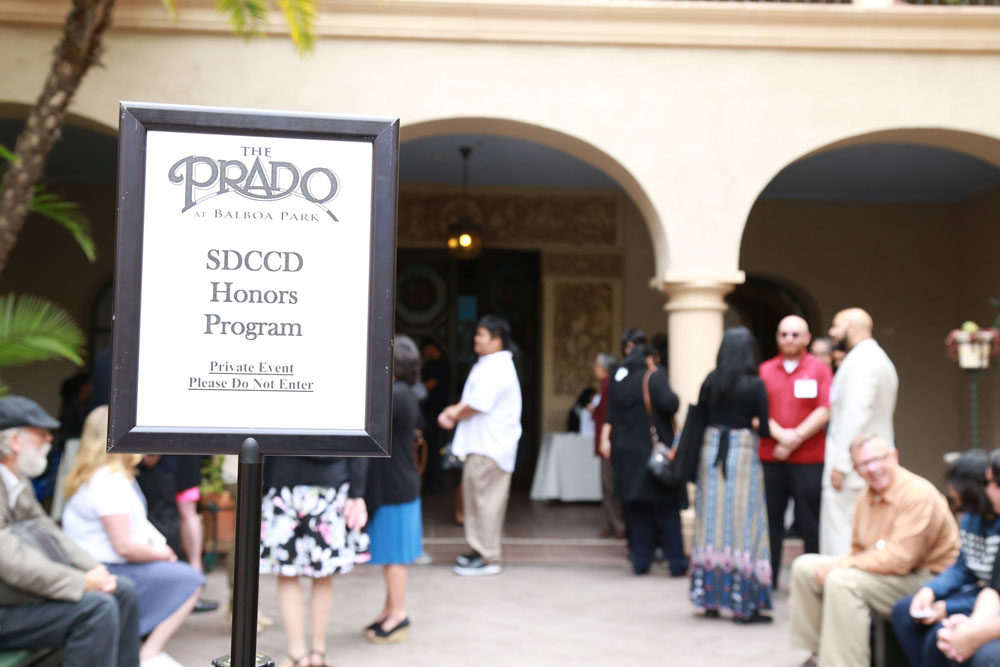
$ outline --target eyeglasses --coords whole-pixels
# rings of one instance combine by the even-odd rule
[[[879,464],[886,460],[891,454],[887,452],[887,453],[859,462],[855,464],[855,468],[860,471],[870,467],[874,464]]]

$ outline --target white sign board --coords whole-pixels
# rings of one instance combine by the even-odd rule
[[[120,293],[125,285],[116,285],[115,362],[116,389],[128,385],[118,417],[127,414],[130,433],[177,434],[182,442],[198,432],[212,437],[193,439],[210,445],[223,433],[253,435],[268,454],[266,434],[314,436],[306,449],[312,454],[322,447],[322,433],[351,437],[372,433],[372,382],[391,382],[386,363],[391,342],[376,339],[391,333],[395,214],[395,152],[392,157],[391,221],[377,219],[388,211],[379,205],[377,162],[377,140],[334,132],[338,119],[309,116],[306,132],[239,131],[232,127],[157,127],[155,112],[142,131],[141,165],[128,165],[124,126],[121,164],[140,173],[141,203],[119,211],[119,254],[126,230],[140,231],[137,294]],[[118,316],[137,300],[136,332]],[[220,111],[215,120],[240,118],[240,112]],[[281,117],[244,112],[259,123]],[[325,121],[330,136],[317,136],[316,124]],[[389,238],[393,248],[374,248],[379,239]],[[379,225],[392,227],[391,235],[373,233]],[[388,405],[374,409],[388,421]],[[374,365],[372,345],[383,353]],[[155,110],[184,114],[184,107]],[[150,108],[127,108],[140,116]],[[130,259],[119,255],[118,270]],[[132,344],[127,353],[119,334]]]

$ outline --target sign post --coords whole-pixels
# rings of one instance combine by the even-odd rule
[[[255,647],[263,456],[388,456],[390,451],[391,377],[396,204],[398,173],[398,120],[130,103],[121,104],[112,376],[108,450],[116,453],[239,454],[232,664],[249,667],[257,662]]]

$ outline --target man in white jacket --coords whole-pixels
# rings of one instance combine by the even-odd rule
[[[465,384],[460,402],[445,408],[438,417],[438,424],[445,429],[456,429],[451,451],[458,456],[466,456],[462,480],[464,527],[466,539],[472,551],[458,557],[454,569],[457,574],[465,576],[498,574],[501,569],[501,539],[511,479],[521,432],[521,416],[522,402],[519,382],[512,354],[509,324],[502,318],[488,314],[479,320],[474,340],[474,349],[479,359],[470,372]]]
[[[831,409],[826,445],[820,523],[820,554],[835,556],[844,556],[851,550],[851,528],[856,500],[866,485],[851,465],[850,444],[860,433],[867,433],[893,444],[894,438],[893,419],[898,387],[898,377],[893,363],[872,336],[873,320],[867,312],[859,308],[850,308],[836,313],[829,333],[835,347],[848,352],[834,378],[830,393]]]

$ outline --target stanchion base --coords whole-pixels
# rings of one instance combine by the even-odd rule
[[[270,657],[263,654],[257,653],[255,656],[255,667],[275,667],[275,663]],[[228,654],[212,660],[213,667],[231,667],[231,656]]]

